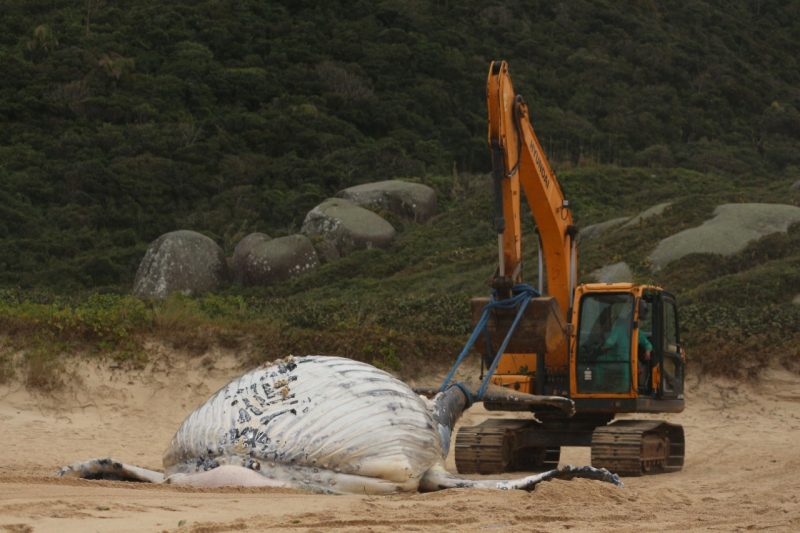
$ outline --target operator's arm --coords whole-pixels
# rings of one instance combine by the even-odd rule
[[[638,338],[639,346],[644,348],[648,352],[652,352],[653,346],[646,333],[640,330]]]
[[[651,355],[653,350],[653,346],[646,333],[640,330],[639,333],[638,340],[639,348],[644,350],[642,359],[646,360],[650,360]]]
[[[603,351],[609,351],[619,344],[620,329],[616,324],[606,337],[602,345]]]

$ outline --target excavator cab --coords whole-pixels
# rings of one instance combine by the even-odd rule
[[[677,308],[674,297],[658,287],[627,284],[598,284],[579,287],[578,291],[577,334],[575,339],[574,396],[593,398],[614,397],[683,400],[683,387],[684,362],[680,344]],[[638,410],[653,402],[638,402],[631,410]],[[652,407],[643,410],[656,409]]]
[[[583,296],[580,303],[577,346],[578,393],[601,393],[626,394],[632,389],[632,363],[637,354],[632,349],[634,296],[629,293],[591,293]]]

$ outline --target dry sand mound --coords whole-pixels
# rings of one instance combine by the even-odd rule
[[[725,255],[732,255],[742,250],[751,242],[775,232],[786,232],[791,224],[800,221],[800,207],[781,204],[767,204],[751,203],[749,204],[726,204],[718,206],[714,212],[714,217],[697,227],[684,230],[661,241],[649,257],[654,271],[661,269],[669,263],[692,253],[705,253]]]
[[[718,380],[694,380],[687,385],[688,409],[684,413],[665,417],[686,426],[687,458],[683,472],[660,476],[625,479],[626,489],[587,480],[545,482],[534,493],[459,490],[390,496],[326,496],[271,489],[197,489],[106,481],[62,480],[52,477],[57,466],[106,454],[151,468],[160,468],[162,452],[185,415],[241,370],[232,356],[217,352],[202,359],[180,359],[162,351],[155,366],[140,373],[126,373],[81,363],[76,369],[84,384],[54,397],[32,394],[18,385],[0,385],[0,450],[0,531],[222,531],[240,530],[343,531],[562,531],[566,529],[604,531],[680,530],[685,531],[764,529],[796,532],[800,527],[800,457],[795,446],[800,439],[800,377],[780,370],[768,371],[757,386]],[[586,448],[566,448],[561,460],[575,464],[587,464],[590,455]],[[472,408],[462,422],[473,425],[488,415],[481,408]]]

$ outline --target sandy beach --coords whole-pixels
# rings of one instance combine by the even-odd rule
[[[140,371],[125,371],[86,361],[74,365],[65,390],[47,394],[31,392],[18,382],[0,385],[0,531],[22,532],[33,531],[178,531],[217,532],[237,530],[340,531],[615,531],[800,530],[800,377],[781,369],[768,369],[757,383],[742,383],[706,377],[687,381],[687,411],[666,418],[685,426],[687,445],[685,470],[674,474],[625,479],[625,489],[589,480],[553,481],[542,484],[533,492],[454,489],[436,493],[383,496],[330,496],[271,489],[226,489],[204,490],[109,481],[62,480],[53,476],[59,466],[94,457],[108,456],[153,469],[161,469],[161,455],[184,416],[242,369],[231,355],[217,353],[200,360],[168,356]],[[564,448],[561,463],[589,464],[589,448]],[[480,407],[473,407],[461,421],[471,425],[490,415]],[[447,467],[454,469],[451,455]]]

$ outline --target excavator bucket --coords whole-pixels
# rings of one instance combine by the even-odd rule
[[[520,322],[505,351],[511,353],[554,353],[566,337],[566,325],[563,320],[556,300],[552,297],[539,297],[531,299]],[[499,309],[495,308],[491,312],[490,318],[486,328],[490,339],[493,351],[497,350],[504,339],[517,313],[517,309]],[[473,327],[478,322],[484,307],[490,301],[488,297],[477,297],[471,299],[471,306]],[[475,345],[480,348],[484,346],[485,341],[482,333]]]

